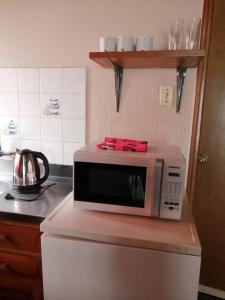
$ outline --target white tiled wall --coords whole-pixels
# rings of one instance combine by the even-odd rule
[[[5,128],[12,119],[17,127],[17,133],[14,137],[19,148],[31,148],[29,149],[43,152],[47,157],[50,163],[71,165],[74,151],[80,147],[85,143],[86,101],[86,75],[85,68],[0,68],[0,129]]]

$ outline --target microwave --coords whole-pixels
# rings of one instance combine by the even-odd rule
[[[95,144],[88,144],[74,153],[74,164],[73,185],[74,205],[79,208],[91,210],[143,216],[179,220],[181,216],[185,177],[185,160],[178,146],[150,146],[146,153],[97,149]]]

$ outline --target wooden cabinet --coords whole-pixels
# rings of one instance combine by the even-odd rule
[[[43,300],[42,275],[40,242],[40,230],[39,221],[34,222],[30,220],[29,221],[19,220],[3,214],[0,218],[0,300]]]
[[[35,226],[30,224],[31,227],[29,227],[29,223],[24,224],[20,223],[2,223],[0,218],[0,250],[5,249],[3,250],[12,249],[23,250],[25,251],[40,252],[40,233],[39,226]]]

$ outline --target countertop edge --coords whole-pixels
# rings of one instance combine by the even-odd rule
[[[70,238],[75,239],[77,238],[100,242],[104,242],[106,243],[124,246],[130,246],[138,248],[155,250],[160,251],[164,251],[172,253],[190,255],[197,256],[201,256],[201,246],[195,245],[178,245],[167,243],[163,243],[156,241],[150,240],[136,239],[128,237],[121,237],[110,235],[99,234],[91,232],[80,231],[73,228],[72,229],[66,228],[60,226],[52,225],[51,221],[58,212],[71,200],[72,192],[66,196],[66,197],[45,219],[40,225],[40,230],[44,233],[70,237]],[[196,231],[195,226],[193,226],[194,234]]]

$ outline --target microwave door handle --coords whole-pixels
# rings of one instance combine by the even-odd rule
[[[154,217],[159,217],[160,215],[161,196],[162,183],[163,171],[164,160],[162,159],[156,159],[155,164],[154,189],[153,200],[152,207],[152,211],[151,216]]]

